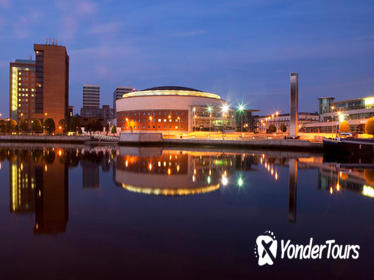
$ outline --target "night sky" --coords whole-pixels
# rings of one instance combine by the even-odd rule
[[[40,1],[0,0],[0,94],[1,98],[0,111],[6,117],[9,113],[9,62],[34,56],[33,43],[44,43],[47,37],[57,39],[58,43],[66,46],[70,57],[70,104],[74,106],[74,112],[78,112],[82,103],[82,85],[86,83],[101,85],[101,104],[112,104],[112,92],[116,86],[131,86],[138,89],[166,85],[185,86],[219,94],[231,104],[246,103],[248,108],[261,110],[262,114],[276,111],[289,112],[289,72],[299,72],[299,111],[317,112],[317,97],[334,96],[339,100],[374,95],[374,1],[344,1],[310,0],[306,1],[268,0],[233,0],[229,1],[211,0],[159,1],[155,0],[119,1],[85,1],[80,0]]]

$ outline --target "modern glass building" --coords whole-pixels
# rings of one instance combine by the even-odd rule
[[[370,96],[368,97],[339,101],[334,101],[334,97],[323,98],[319,98],[320,122],[306,124],[304,127],[306,132],[321,132],[332,133],[336,132],[340,122],[344,120],[349,121],[351,132],[363,133],[366,120],[374,115],[374,96]]]

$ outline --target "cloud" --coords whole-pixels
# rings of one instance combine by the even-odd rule
[[[29,36],[29,28],[30,28],[32,24],[36,23],[41,17],[41,13],[39,11],[35,10],[29,10],[26,14],[28,15],[26,16],[21,16],[17,19],[13,25],[13,27],[14,33],[16,38],[21,39],[25,38]],[[0,20],[0,24],[1,26],[1,22]]]
[[[11,7],[11,1],[9,0],[0,0],[0,5],[2,8],[6,8],[6,9]]]
[[[97,8],[96,4],[90,1],[77,1],[76,12],[82,14],[87,15],[91,15],[95,13],[97,9]]]
[[[83,1],[59,1],[55,2],[57,7],[62,13],[61,18],[62,18],[60,27],[59,38],[62,42],[66,43],[70,42],[74,40],[75,36],[79,29],[81,22],[88,17],[96,13],[97,9],[97,5],[93,2],[85,0]]]
[[[118,22],[107,22],[109,23],[98,24],[93,26],[88,32],[88,34],[96,34],[94,35],[103,34],[110,34],[114,33],[119,29],[120,25],[120,23]]]

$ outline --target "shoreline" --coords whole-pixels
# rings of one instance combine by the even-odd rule
[[[242,140],[200,139],[159,139],[155,142],[150,139],[146,141],[130,141],[121,141],[118,137],[118,141],[104,141],[94,140],[89,136],[73,136],[31,135],[0,135],[0,143],[42,143],[65,144],[81,144],[87,146],[141,146],[170,147],[188,147],[211,148],[219,148],[242,149],[281,150],[300,151],[323,152],[323,143],[316,143],[305,140],[281,139]]]

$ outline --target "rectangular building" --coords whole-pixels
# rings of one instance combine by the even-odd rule
[[[85,84],[84,86],[83,84],[83,106],[81,110],[81,116],[85,118],[96,118],[100,117],[101,113],[100,106],[100,86],[94,85],[89,85]]]
[[[30,120],[34,118],[35,108],[35,61],[31,60],[24,60],[18,59],[10,63],[10,91],[9,98],[9,118],[18,122],[22,119]]]
[[[58,122],[63,119],[68,122],[69,117],[68,113],[69,95],[69,58],[65,46],[59,46],[54,42],[51,44],[34,44],[34,49],[36,57],[35,69],[36,75],[36,85],[35,108],[35,112],[40,119],[52,118],[58,128]],[[57,129],[56,132],[63,132]]]
[[[350,127],[350,131],[354,133],[364,133],[364,129],[366,121],[371,117],[374,116],[374,96],[368,96],[368,97],[339,101],[334,101],[334,98],[332,97],[327,98],[329,100],[328,105],[322,110],[320,106],[320,122],[307,124],[304,127],[304,131],[309,132],[334,133],[338,133],[339,124],[344,120],[348,121]],[[319,98],[319,105],[323,99],[327,99],[325,98]]]
[[[116,100],[122,98],[123,94],[126,94],[135,91],[135,88],[129,87],[118,87],[114,90],[113,95],[113,108],[115,112],[116,106]]]

